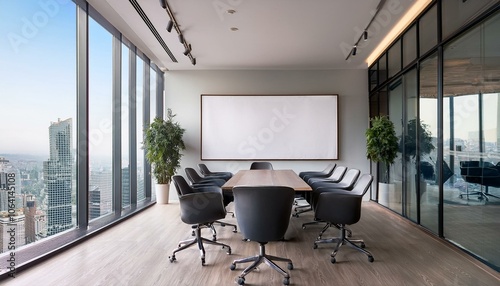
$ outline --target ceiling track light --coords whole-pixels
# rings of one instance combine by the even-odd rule
[[[179,39],[180,43],[184,46],[185,50],[184,50],[183,54],[188,57],[193,65],[196,65],[196,58],[193,57],[191,53],[192,49],[191,44],[188,43],[185,38],[181,30],[180,30],[178,22],[177,22],[173,13],[168,4],[167,0],[160,0],[160,4],[166,11],[169,17],[169,20],[167,24],[166,30],[171,33],[172,28],[174,28],[178,34]]]
[[[185,50],[183,54],[187,56],[191,51],[191,44],[188,44],[186,49]]]
[[[384,5],[386,1],[387,0],[380,0],[379,4],[377,5],[376,10],[371,19],[366,27],[363,31],[363,32],[353,46],[353,48],[349,54],[347,56],[345,60],[348,60],[351,56],[355,56],[357,53],[357,47],[359,43],[361,40],[366,41],[368,40],[368,30],[373,21]]]
[[[173,25],[174,24],[172,20],[169,20],[167,24],[166,30],[169,32],[171,32]]]

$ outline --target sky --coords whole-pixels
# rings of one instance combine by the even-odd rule
[[[0,125],[0,153],[13,153],[48,154],[49,135],[48,130],[51,123],[61,119],[73,118],[76,125],[76,5],[71,1],[65,0],[14,1],[0,0]],[[92,19],[89,22],[90,44],[89,42],[90,64],[89,70],[90,80],[89,87],[92,119],[90,123],[96,150],[102,149],[98,144],[109,145],[111,138],[109,123],[111,119],[111,48],[112,36]],[[77,126],[73,126],[73,143],[77,142],[75,132]],[[107,149],[104,153],[109,153]]]

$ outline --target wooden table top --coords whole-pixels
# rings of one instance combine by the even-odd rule
[[[245,185],[256,186],[260,185],[271,186],[287,186],[291,187],[296,191],[312,191],[311,187],[305,182],[292,170],[240,170],[229,180],[222,186],[222,190],[231,191],[234,186],[241,185]]]

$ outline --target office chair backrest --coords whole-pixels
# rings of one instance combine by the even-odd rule
[[[226,211],[223,203],[222,194],[211,192],[209,193],[203,192],[193,193],[180,196],[179,200],[181,212],[180,216],[182,221],[187,224],[198,224],[209,223],[224,218],[226,215]]]
[[[187,174],[188,179],[191,183],[195,183],[199,182],[204,178],[202,177],[201,177],[195,169],[188,167],[186,167],[185,170],[186,176]]]
[[[191,187],[188,183],[183,176],[179,175],[174,175],[172,178],[172,180],[179,196],[184,195],[189,193],[193,193],[193,189]]]
[[[341,181],[339,183],[346,186],[346,189],[350,189],[355,185],[356,181],[360,175],[361,173],[362,172],[358,169],[350,168],[352,169],[347,170]]]
[[[261,169],[268,170],[273,170],[273,167],[271,163],[269,162],[253,162],[250,167],[251,170]]]
[[[241,231],[244,237],[250,240],[262,243],[279,240],[283,238],[288,227],[291,214],[292,205],[294,200],[294,192],[293,188],[282,186],[235,186],[233,189],[235,208],[235,214]]]
[[[348,168],[344,166],[337,166],[334,170],[332,174],[328,179],[333,181],[336,182],[340,182],[344,176]]]
[[[364,174],[360,176],[351,192],[354,195],[364,196],[364,195],[370,187],[373,180],[373,176],[370,174]]]
[[[199,164],[198,165],[199,169],[202,175],[206,175],[205,176],[211,173],[211,172],[205,164],[201,163]]]

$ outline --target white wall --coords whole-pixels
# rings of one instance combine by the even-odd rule
[[[366,70],[283,71],[232,71],[166,71],[165,76],[165,106],[172,109],[181,125],[186,131],[184,139],[187,148],[184,153],[179,173],[185,176],[184,167],[192,167],[197,169],[197,165],[200,161],[200,94],[339,94],[339,159],[334,162],[348,167],[357,168],[364,172],[369,173],[369,162],[366,158],[365,133],[369,120],[368,80]],[[292,169],[298,172],[305,170],[323,170],[329,162],[325,161],[272,161],[274,169]],[[240,169],[248,169],[251,162],[241,161],[203,161],[211,170],[235,172]],[[176,193],[172,186],[170,193],[171,199],[177,199]],[[307,136],[307,130],[302,134],[297,136]]]

